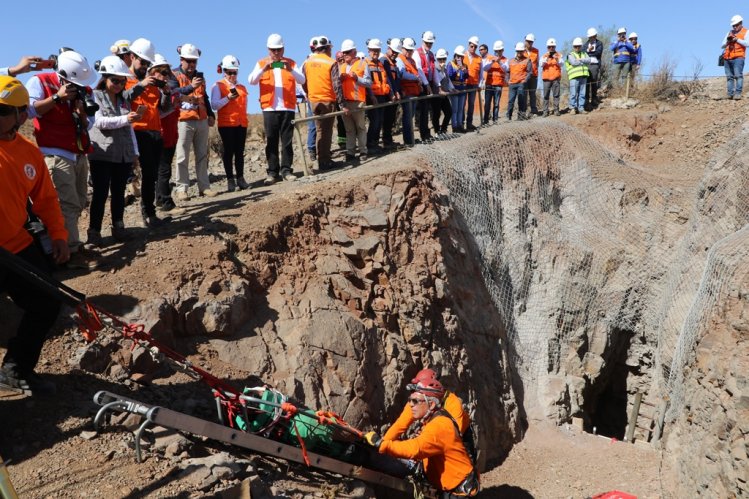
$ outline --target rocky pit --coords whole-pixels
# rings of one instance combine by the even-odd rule
[[[92,301],[147,327],[159,338],[238,386],[263,380],[312,407],[331,408],[357,427],[382,428],[397,416],[405,401],[404,384],[423,366],[441,366],[445,382],[474,407],[485,468],[528,470],[528,481],[507,489],[511,475],[487,474],[487,497],[508,496],[524,489],[539,497],[591,494],[619,484],[603,480],[566,487],[538,478],[546,469],[541,455],[517,465],[512,455],[533,455],[522,445],[543,421],[622,439],[635,398],[643,397],[642,415],[665,421],[661,438],[636,433],[641,461],[654,463],[657,485],[642,478],[638,493],[647,497],[738,496],[749,494],[749,380],[747,240],[747,135],[728,103],[694,100],[679,109],[608,112],[571,125],[543,120],[488,128],[477,135],[421,147],[358,168],[288,184],[220,197],[215,203],[191,202],[189,214],[168,229],[107,250],[108,268],[84,275],[67,275],[67,283],[87,293]],[[60,377],[61,392],[55,402],[9,398],[0,400],[4,429],[0,453],[11,460],[10,473],[23,497],[75,496],[75,482],[91,497],[198,497],[231,487],[249,472],[191,478],[174,470],[178,460],[216,453],[200,441],[137,466],[114,432],[81,440],[95,411],[89,397],[101,388],[213,419],[208,391],[181,374],[153,365],[144,354],[109,338],[88,347],[74,334],[56,335],[45,348],[41,370]],[[715,107],[726,114],[694,124],[691,138],[710,135],[710,145],[698,141],[666,167],[648,164],[675,135],[687,133],[680,125]],[[288,476],[264,474],[262,464],[250,464],[279,496],[293,496]],[[13,329],[14,307],[0,299],[6,332]],[[580,441],[559,443],[576,451],[561,456],[574,468]],[[105,480],[70,454],[88,456]],[[358,495],[344,484],[327,496]],[[73,329],[68,315],[60,320],[58,332]],[[733,135],[722,130],[726,120],[736,125]],[[35,473],[39,466],[49,466],[46,476]],[[617,121],[607,133],[600,124]],[[330,481],[308,476],[300,481]],[[620,454],[621,463],[637,462]],[[541,491],[532,482],[545,481]]]

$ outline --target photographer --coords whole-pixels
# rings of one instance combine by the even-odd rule
[[[97,248],[103,245],[101,230],[106,201],[111,190],[111,205],[112,235],[115,240],[122,241],[126,239],[124,222],[125,194],[126,183],[134,161],[138,154],[136,139],[131,124],[141,116],[132,111],[122,95],[127,80],[130,75],[129,69],[121,59],[112,54],[96,64],[101,77],[94,91],[94,97],[100,107],[96,115],[97,119],[91,134],[94,149],[89,158],[93,191],[90,209],[89,227],[87,233],[87,246]]]
[[[610,49],[613,53],[613,63],[616,69],[615,75],[613,79],[614,83],[623,84],[629,75],[631,67],[631,57],[635,50],[633,46],[627,40],[627,29],[623,27],[618,29],[617,34],[617,40],[611,44]]]
[[[98,255],[82,248],[78,227],[79,218],[87,203],[87,184],[89,167],[87,156],[92,150],[88,131],[93,125],[96,106],[91,97],[89,85],[95,81],[95,73],[84,56],[72,50],[62,49],[56,61],[55,71],[40,74],[31,78],[26,85],[30,96],[29,117],[34,118],[34,132],[38,146],[41,150],[58,194],[68,236],[68,244],[72,254],[69,266],[75,268],[95,268],[95,259]]]
[[[743,27],[743,18],[739,15],[734,15],[731,20],[732,29],[727,33],[722,46],[723,50],[724,66],[727,82],[727,94],[729,99],[741,100],[743,87],[743,72],[745,59],[746,49],[748,42],[746,39],[747,29]]]
[[[181,96],[181,104],[178,131],[179,135],[176,154],[177,158],[176,195],[177,200],[189,200],[188,189],[190,184],[189,171],[189,158],[191,150],[194,150],[196,175],[199,195],[209,197],[214,197],[218,194],[211,189],[208,172],[208,152],[209,130],[215,123],[215,116],[210,104],[203,73],[196,70],[201,51],[195,46],[189,43],[178,47],[177,50],[180,55],[180,66],[173,71],[179,85],[178,91]]]
[[[142,176],[142,189],[141,210],[145,224],[149,229],[164,226],[165,220],[156,216],[155,195],[157,177],[163,146],[161,127],[161,112],[171,109],[171,91],[164,76],[159,73],[149,74],[149,69],[155,60],[155,48],[149,40],[140,37],[129,46],[132,53],[132,62],[130,68],[131,77],[127,80],[126,90],[123,94],[125,100],[129,101],[131,110],[138,112],[140,117],[131,123],[135,133]]]
[[[560,94],[562,67],[562,55],[556,51],[556,43],[555,39],[551,38],[547,42],[547,52],[541,59],[543,87],[543,117],[549,116],[549,105],[550,97],[553,98],[554,114],[560,116]]]
[[[214,110],[218,116],[218,129],[223,145],[223,161],[229,192],[233,192],[237,189],[247,189],[249,185],[244,178],[244,155],[248,124],[247,111],[247,90],[245,86],[237,83],[237,78],[240,64],[238,59],[232,55],[226,55],[218,66],[218,71],[224,73],[224,78],[213,85],[211,92],[211,102]]]
[[[56,193],[42,155],[37,147],[17,132],[27,118],[28,94],[21,82],[9,76],[0,76],[0,210],[3,214],[3,221],[0,225],[0,248],[16,255],[43,272],[48,272],[50,264],[25,227],[28,219],[28,204],[30,199],[34,214],[39,217],[46,227],[49,235],[51,256],[56,263],[63,263],[69,258],[68,237]],[[0,293],[6,292],[17,306],[23,309],[24,313],[15,336],[8,341],[7,350],[0,368],[0,386],[16,390],[30,391],[34,394],[54,393],[54,385],[40,377],[34,372],[47,334],[57,318],[60,307],[59,301],[51,296],[41,295],[39,289],[0,267]]]

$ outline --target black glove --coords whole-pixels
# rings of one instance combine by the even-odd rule
[[[375,449],[379,449],[382,442],[382,437],[374,431],[370,431],[364,435],[364,441],[369,445],[375,448]]]

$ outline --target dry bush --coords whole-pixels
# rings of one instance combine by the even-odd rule
[[[704,90],[705,83],[698,78],[703,69],[703,64],[699,61],[695,61],[692,73],[692,78],[688,80],[676,80],[674,74],[677,63],[665,55],[649,79],[640,83],[631,95],[645,102],[652,101],[671,101],[679,99],[685,99],[698,92]]]

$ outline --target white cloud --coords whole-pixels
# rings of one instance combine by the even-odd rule
[[[491,16],[482,9],[475,0],[463,0],[466,5],[473,10],[476,15],[477,15],[495,29],[499,35],[503,38],[505,37],[505,31],[503,27]]]

